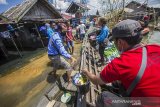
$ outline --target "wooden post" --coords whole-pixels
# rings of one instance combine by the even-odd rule
[[[155,9],[153,7],[153,11],[154,21],[154,28],[155,28],[157,24],[156,20],[156,16]]]
[[[91,47],[88,47],[88,49],[89,55],[88,53],[89,57],[88,60],[89,72],[91,72],[93,75],[93,72],[91,66],[91,57],[90,59],[91,51]],[[92,99],[90,99],[92,104],[95,104],[96,97],[95,99],[96,95],[94,91],[93,87],[91,87],[91,93],[90,91],[91,96],[90,94],[91,98]],[[90,85],[95,87],[96,86],[92,83],[90,83],[92,84]]]
[[[57,1],[55,0],[55,8],[57,8]]]
[[[39,32],[38,29],[37,25],[35,23],[36,32],[37,30],[38,35],[40,38],[43,48],[45,48],[43,41]]]
[[[125,0],[123,0],[123,8],[121,18],[122,20],[124,18],[124,14],[125,4]]]
[[[8,56],[6,52],[5,51],[4,47],[5,47],[0,37],[0,48],[2,51],[5,57],[8,59]]]
[[[15,31],[16,34],[14,35],[18,36],[17,39],[17,40],[23,52],[23,49],[24,51],[21,41],[18,39],[20,38],[19,31],[17,32]],[[20,29],[18,25],[18,23],[16,24],[17,26],[18,31]],[[16,35],[17,34],[19,35]]]
[[[22,59],[22,55],[19,50],[12,36],[10,36],[11,39],[13,43],[16,48],[18,53],[19,53],[19,54]]]
[[[8,55],[6,54],[4,49],[2,48],[4,47],[0,47],[6,58],[8,59]]]

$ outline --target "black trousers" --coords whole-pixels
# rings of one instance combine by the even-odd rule
[[[104,55],[105,45],[103,43],[99,43],[99,51],[100,59],[103,63],[104,61]]]

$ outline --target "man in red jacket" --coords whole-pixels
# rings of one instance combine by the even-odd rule
[[[105,67],[100,73],[100,76],[92,74],[93,73],[89,72],[84,68],[83,73],[88,77],[90,81],[97,85],[102,85],[104,84],[113,82],[117,80],[121,81],[121,82],[125,89],[128,96],[131,97],[160,97],[160,46],[155,44],[154,44],[143,46],[140,43],[142,39],[141,32],[142,29],[140,23],[136,21],[127,19],[129,20],[124,20],[120,22],[113,28],[112,33],[112,38],[114,41],[115,45],[119,51],[120,53],[120,57],[116,58],[113,60],[107,65]],[[106,105],[110,105],[118,107],[122,105],[117,105],[112,102],[114,98],[115,98],[120,99],[117,96],[109,92],[103,92],[98,98],[97,103],[97,107],[102,107]],[[110,101],[106,98],[113,98],[111,101]],[[158,99],[158,104],[160,104],[160,99]]]

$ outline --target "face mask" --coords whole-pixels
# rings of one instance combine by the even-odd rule
[[[122,49],[119,51],[118,52],[120,56],[124,51],[123,46]]]
[[[118,52],[119,54],[120,55],[124,52],[122,50]]]
[[[114,42],[114,43],[118,51],[119,55],[120,55],[124,52],[123,47],[123,45],[121,50],[118,49],[118,43],[115,39]]]

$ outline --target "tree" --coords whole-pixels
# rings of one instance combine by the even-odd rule
[[[98,10],[97,9],[96,15],[99,16],[100,15]]]
[[[120,15],[118,14],[121,14],[125,4],[124,0],[99,0],[100,6],[101,4],[101,9],[104,16],[107,18],[108,22],[108,26],[112,26],[116,23],[117,23],[120,17],[119,18]]]

